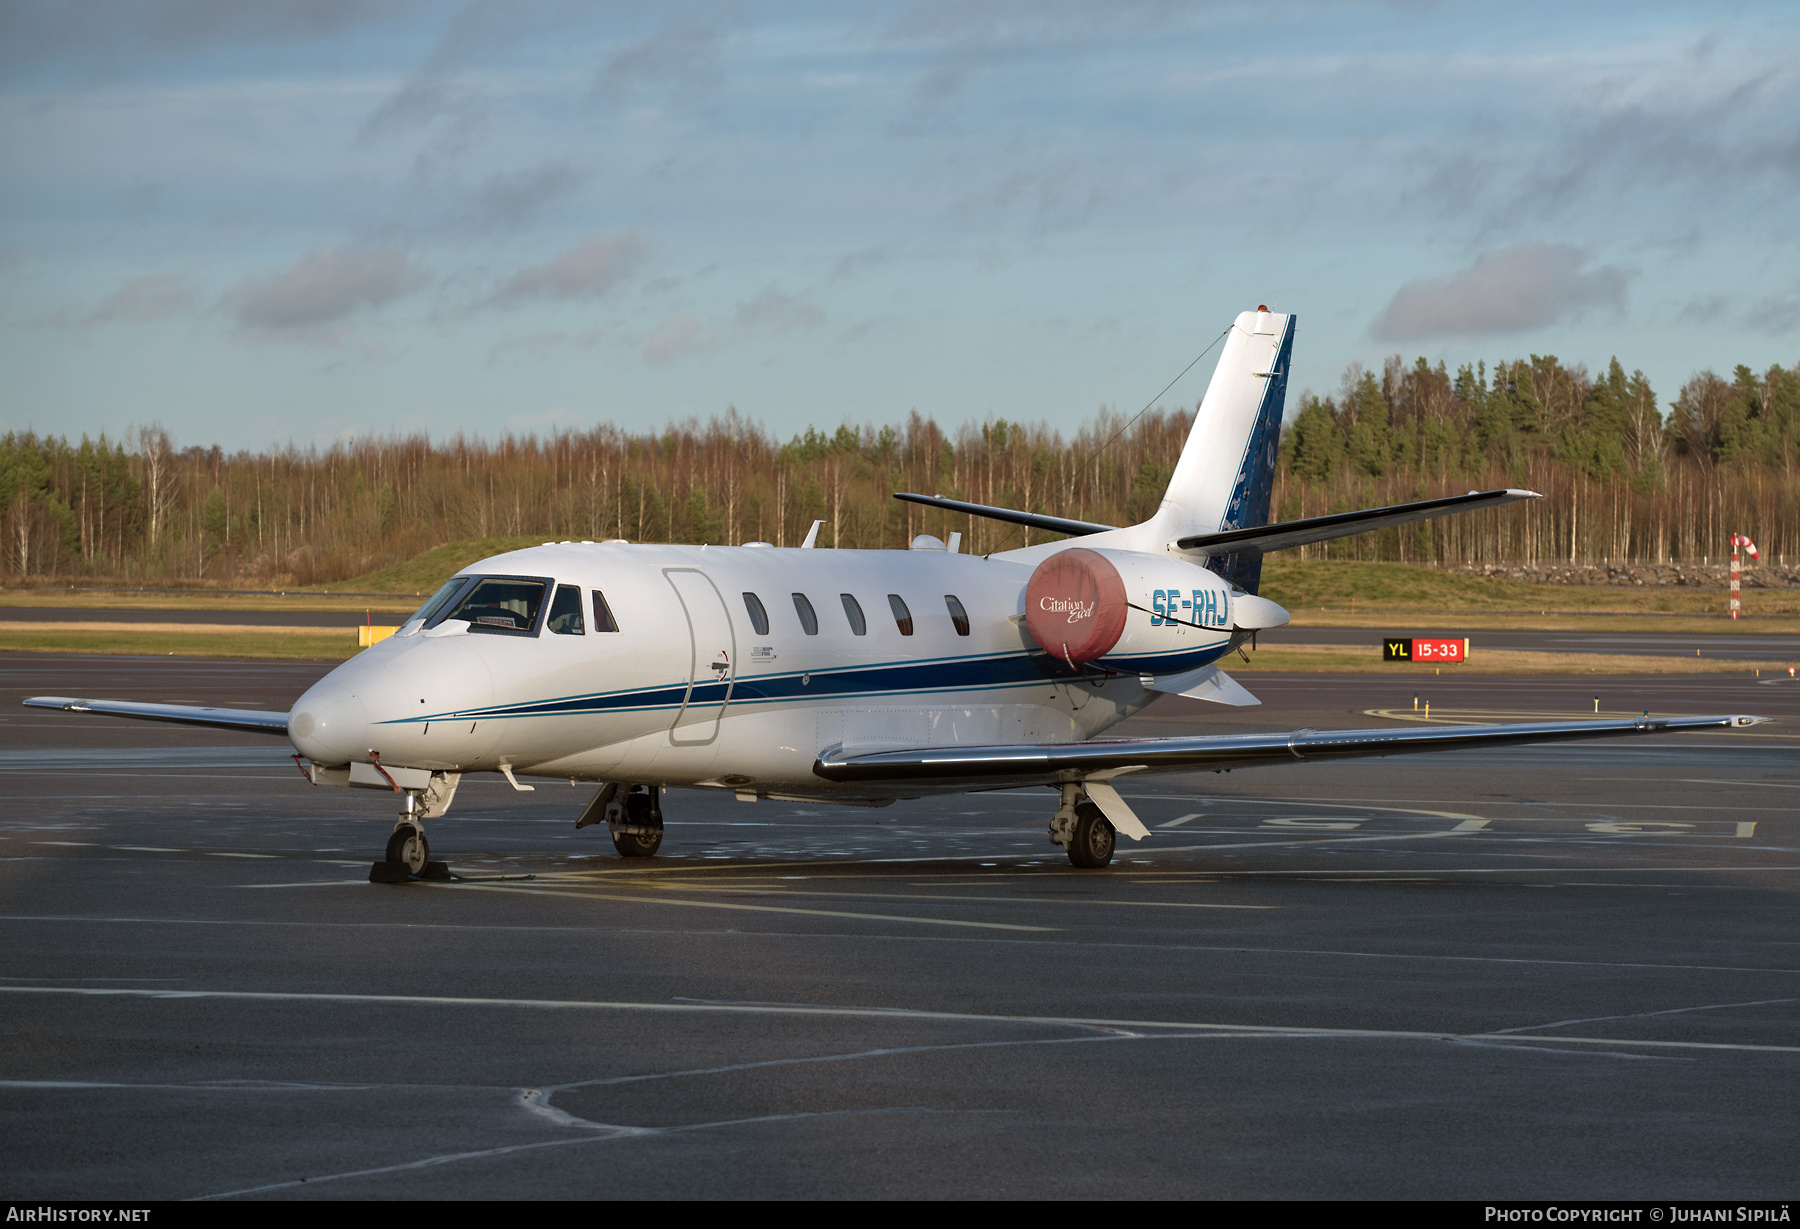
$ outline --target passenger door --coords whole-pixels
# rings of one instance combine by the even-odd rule
[[[705,574],[695,569],[665,569],[665,574],[683,608],[689,632],[691,653],[688,685],[683,704],[670,726],[671,742],[686,745],[703,745],[716,739],[719,720],[729,701],[734,680],[737,654],[733,627],[722,594]]]

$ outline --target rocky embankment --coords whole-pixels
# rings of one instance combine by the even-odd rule
[[[1729,583],[1729,563],[1685,564],[1659,564],[1583,565],[1575,564],[1490,564],[1447,566],[1441,569],[1447,573],[1500,578],[1538,584],[1605,586],[1676,586],[1723,590]],[[1800,566],[1750,563],[1742,569],[1741,586],[1745,589],[1800,589]]]

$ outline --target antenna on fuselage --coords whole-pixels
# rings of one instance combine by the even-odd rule
[[[801,549],[808,549],[815,548],[815,543],[820,527],[824,524],[824,520],[815,520],[812,525],[805,539],[801,545]]]

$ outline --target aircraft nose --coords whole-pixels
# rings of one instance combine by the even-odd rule
[[[327,679],[306,692],[295,705],[289,724],[289,736],[296,748],[309,759],[321,764],[340,765],[367,752],[370,732],[366,709],[360,697],[342,684]]]

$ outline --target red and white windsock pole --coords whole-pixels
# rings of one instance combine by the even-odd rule
[[[1744,535],[1735,534],[1730,538],[1729,610],[1731,619],[1737,620],[1740,616],[1740,602],[1741,550],[1746,551],[1752,559],[1759,559],[1760,555],[1751,539]]]

